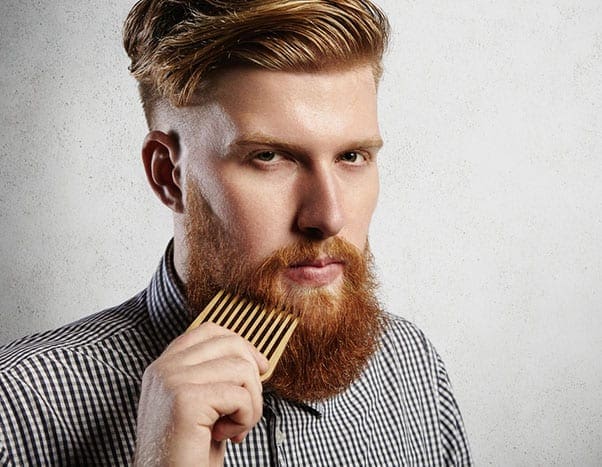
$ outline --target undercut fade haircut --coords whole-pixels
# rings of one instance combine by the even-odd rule
[[[130,71],[138,81],[143,105],[148,121],[150,110],[158,99],[167,99],[174,106],[186,106],[196,101],[211,84],[211,80],[222,71],[239,66],[247,66],[276,71],[303,71],[310,72],[347,67],[357,63],[369,63],[373,68],[376,82],[380,79],[382,57],[388,43],[389,25],[385,14],[369,0],[141,0],[132,8],[125,22],[123,34],[124,46],[131,60]]]

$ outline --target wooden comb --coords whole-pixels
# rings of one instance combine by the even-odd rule
[[[298,318],[286,311],[273,308],[269,308],[233,294],[220,290],[198,316],[189,327],[188,332],[206,322],[212,322],[233,331],[247,340],[253,345],[268,359],[269,369],[259,377],[262,382],[270,378],[292,334],[298,323]]]

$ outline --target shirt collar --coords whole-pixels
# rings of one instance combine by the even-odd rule
[[[282,411],[281,406],[286,405],[299,409],[317,418],[321,418],[323,410],[323,402],[314,402],[310,403],[306,402],[300,402],[284,399],[279,396],[269,388],[263,390],[264,406],[267,407],[280,416]]]
[[[184,287],[175,270],[173,254],[173,238],[167,246],[165,253],[147,289],[147,305],[151,322],[163,348],[179,335],[183,333],[190,323],[190,316],[185,298]]]

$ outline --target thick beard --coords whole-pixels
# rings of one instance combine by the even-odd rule
[[[269,305],[282,306],[300,317],[299,323],[270,379],[265,385],[283,397],[300,403],[327,399],[345,390],[358,378],[377,347],[383,324],[383,317],[375,295],[376,284],[371,270],[372,258],[368,249],[363,253],[343,239],[336,237],[321,241],[307,239],[278,250],[257,267],[246,263],[244,252],[223,229],[194,185],[189,183],[187,198],[186,240],[188,247],[186,295],[192,314],[198,314],[218,290],[224,288]],[[345,263],[343,282],[336,291],[333,286],[315,288],[296,286],[284,286],[281,273],[291,264],[314,259],[323,254]]]

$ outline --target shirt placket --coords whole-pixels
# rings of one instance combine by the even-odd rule
[[[276,467],[287,467],[285,445],[286,436],[282,429],[281,411],[277,400],[271,397],[267,397],[264,401],[264,416],[266,420],[268,441],[270,457],[270,465]]]

